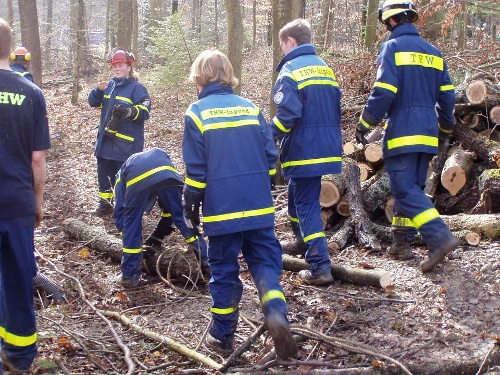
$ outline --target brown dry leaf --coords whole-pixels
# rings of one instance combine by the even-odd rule
[[[375,269],[376,267],[372,265],[365,262],[361,262],[358,264],[361,268],[368,269]]]
[[[395,285],[389,285],[384,288],[384,292],[389,296],[393,295],[395,288],[396,288]]]
[[[442,287],[441,287],[437,293],[436,295],[440,295],[446,293],[446,288]]]
[[[62,336],[60,337],[58,337],[57,342],[58,346],[62,349],[64,349],[68,351],[74,351],[75,349],[68,337]]]
[[[377,368],[381,366],[381,363],[377,360],[376,359],[372,361],[372,366]]]
[[[120,291],[114,293],[114,297],[124,302],[128,301],[129,300],[128,296],[124,293]]]
[[[84,249],[83,247],[81,251],[80,249],[79,255],[83,258],[85,259],[89,257],[89,251],[87,247],[84,247]]]

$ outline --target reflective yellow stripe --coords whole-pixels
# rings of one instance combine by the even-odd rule
[[[314,233],[308,236],[304,237],[304,242],[308,242],[308,241],[313,239],[322,237],[326,237],[324,232],[317,232],[319,233]]]
[[[164,211],[161,215],[161,217],[170,217],[172,216],[171,213],[165,212]]]
[[[260,125],[258,119],[250,119],[246,120],[241,120],[228,122],[224,122],[206,125],[204,127],[204,131],[211,130],[230,128],[233,128],[245,126],[256,126]]]
[[[269,175],[271,175],[272,176],[276,174],[276,169],[274,168],[269,170]]]
[[[277,117],[274,117],[272,121],[276,127],[278,127],[282,132],[286,133],[290,132],[291,129],[287,129],[279,120]]]
[[[106,94],[102,97],[109,99],[110,97],[110,95],[108,94]]]
[[[191,179],[187,177],[185,179],[185,184],[195,187],[199,188],[203,188],[202,189],[206,187],[206,183],[199,182]]]
[[[36,343],[37,339],[37,332],[31,335],[27,336],[21,336],[13,334],[14,333],[7,332],[5,328],[0,326],[0,336],[3,340],[5,343],[18,347],[24,347],[32,345]]]
[[[126,183],[126,187],[128,187],[138,182],[139,181],[144,179],[154,174],[165,170],[169,170],[175,173],[178,173],[175,168],[174,168],[170,166],[162,166],[155,168],[144,173],[130,180]]]
[[[289,216],[289,220],[292,222],[299,223],[299,219],[291,216]]]
[[[133,104],[133,101],[131,99],[121,96],[116,96],[115,99],[118,100],[124,101],[130,104]]]
[[[265,215],[274,213],[274,207],[270,207],[266,208],[253,210],[244,211],[225,214],[209,216],[204,216],[203,220],[205,223],[222,221],[236,219],[251,217]]]
[[[106,127],[105,127],[104,131],[105,129],[105,131],[116,135],[117,131],[115,130],[111,130],[110,128]]]
[[[301,81],[305,79],[318,78],[328,78],[334,80],[336,79],[335,75],[332,69],[327,66],[319,65],[310,65],[312,66],[307,66],[293,70],[292,74],[295,78],[296,81]]]
[[[395,55],[395,62],[397,66],[418,65],[427,68],[432,68],[443,71],[444,67],[443,59],[437,56],[433,55],[426,54],[414,52],[397,52]]]
[[[252,107],[238,106],[233,107],[219,108],[213,108],[201,111],[201,118],[204,120],[215,118],[233,117],[246,116],[258,116],[259,111]]]
[[[190,110],[189,109],[186,113],[187,116],[191,118],[198,128],[203,135],[203,133],[204,131],[202,123],[198,116],[193,112]]]
[[[412,219],[410,219],[406,217],[400,217],[394,216],[392,219],[392,225],[396,226],[405,227],[409,227],[413,228],[415,227],[411,220]]]
[[[423,225],[435,219],[440,217],[439,213],[435,208],[431,208],[419,214],[412,219],[413,224],[414,224],[416,229],[418,229]]]
[[[136,112],[136,116],[135,114],[134,118],[130,119],[133,121],[135,120],[139,117],[140,109],[139,111],[139,106],[134,106],[135,107],[137,111]],[[140,106],[143,110],[146,108],[146,110],[148,109],[145,107],[144,106]]]
[[[213,313],[223,315],[230,314],[238,310],[238,309],[237,305],[236,307],[223,308],[219,308],[211,307],[210,310]]]
[[[419,135],[400,137],[392,139],[387,142],[388,149],[393,149],[399,147],[419,145],[431,146],[438,147],[438,138],[429,136]]]
[[[123,139],[128,140],[132,142],[135,140],[134,138],[117,132],[115,136]]]
[[[340,157],[329,157],[327,158],[322,158],[303,160],[291,161],[283,163],[282,162],[282,167],[284,168],[293,166],[306,165],[325,163],[334,162],[341,162],[342,158]]]
[[[122,250],[124,253],[137,254],[142,252],[142,248],[134,248],[136,249],[128,248],[123,248]]]
[[[330,85],[336,87],[338,87],[339,86],[337,82],[336,81],[326,80],[320,80],[314,79],[316,80],[308,80],[297,85],[297,89],[299,90],[307,86],[312,85]]]
[[[365,121],[361,116],[359,120],[359,121],[363,127],[368,128],[366,129],[370,129],[374,127],[372,126]]]
[[[386,89],[395,93],[397,93],[398,89],[396,86],[387,83],[379,82],[375,82],[374,87],[379,87],[385,89]]]
[[[192,237],[187,239],[184,241],[188,244],[193,242],[197,240],[198,238],[198,236],[194,236]]]
[[[443,132],[448,134],[452,134],[453,133],[453,129],[446,129],[442,128],[438,123],[438,129]]]
[[[107,199],[111,199],[113,196],[113,192],[100,192],[98,193],[101,198]]]
[[[262,305],[268,302],[273,299],[280,299],[286,302],[284,294],[281,291],[277,290],[270,290],[262,296],[261,301],[260,301]]]
[[[440,86],[440,91],[445,91],[454,90],[454,85],[442,85],[444,86]]]

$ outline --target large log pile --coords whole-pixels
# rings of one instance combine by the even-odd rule
[[[500,123],[500,83],[476,78],[461,88],[456,89],[457,103],[455,109],[457,124],[449,147],[434,157],[429,167],[428,178],[424,189],[461,243],[473,246],[478,245],[481,238],[500,239],[500,216],[496,215],[500,210],[500,131],[497,127]],[[344,166],[341,175],[329,175],[323,177],[320,203],[322,207],[325,230],[332,231],[328,245],[332,251],[339,251],[353,241],[363,249],[382,250],[382,245],[391,242],[390,225],[394,200],[390,194],[389,178],[384,168],[381,140],[383,133],[381,126],[367,136],[368,144],[364,146],[351,142],[344,143]]]

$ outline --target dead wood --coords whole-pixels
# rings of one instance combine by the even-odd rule
[[[374,143],[370,143],[366,145],[364,151],[365,159],[369,164],[372,168],[374,170],[376,170],[380,168],[383,163],[383,150],[382,146],[379,141]]]
[[[432,158],[428,176],[424,189],[424,191],[429,197],[434,198],[435,194],[440,181],[440,178],[442,170],[446,161],[448,149],[443,147],[438,153],[437,155]]]
[[[336,212],[339,214],[344,217],[349,217],[351,214],[349,202],[346,198],[337,204],[336,208]]]
[[[332,276],[336,279],[358,285],[373,286],[379,288],[385,288],[386,286],[391,284],[391,275],[386,271],[381,269],[371,270],[356,268],[348,268],[337,264],[332,266],[331,270]],[[309,269],[309,265],[305,260],[296,258],[285,254],[283,256],[282,254],[283,268],[285,270],[297,272],[301,270]]]
[[[390,185],[389,176],[384,168],[377,171],[375,175],[368,180],[361,183],[361,194],[363,203],[363,207],[369,212],[373,213],[376,209],[382,207],[387,200],[390,194]]]
[[[478,104],[485,103],[488,105],[492,105],[500,103],[500,86],[484,80],[475,80],[467,85],[466,91],[466,96],[468,100],[471,104]]]
[[[352,226],[352,222],[351,218],[347,218],[344,222],[341,228],[334,233],[328,240],[328,246],[330,250],[334,251],[338,251],[342,250],[350,239],[354,231]]]
[[[461,143],[464,148],[475,153],[479,159],[489,162],[492,161],[498,163],[500,159],[500,143],[491,140],[474,132],[472,129],[470,129],[459,121],[456,126],[452,137],[457,141]]]
[[[482,238],[496,239],[500,239],[500,214],[486,214],[478,215],[459,214],[450,216],[446,215],[440,216],[452,231],[469,230],[478,233]]]
[[[454,196],[464,187],[467,181],[469,173],[473,167],[474,157],[474,153],[466,151],[458,145],[455,145],[449,150],[448,157],[445,161],[441,175],[441,184]]]
[[[331,207],[338,203],[347,190],[346,182],[343,174],[331,174],[322,176],[321,184],[320,201],[320,206],[326,208]]]
[[[489,113],[489,117],[492,123],[496,125],[499,125],[500,123],[500,105],[497,105],[492,108],[491,109]]]

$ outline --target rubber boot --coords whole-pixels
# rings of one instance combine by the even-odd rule
[[[387,255],[394,259],[401,260],[408,260],[414,258],[414,255],[412,251],[410,237],[411,233],[411,229],[405,227],[401,227],[393,226],[391,229],[393,240],[394,242],[387,249]]]

